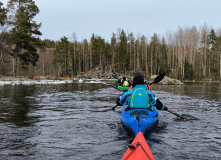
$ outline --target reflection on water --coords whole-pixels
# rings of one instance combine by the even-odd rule
[[[77,160],[86,159],[120,159],[126,150],[128,141],[130,141],[133,136],[122,124],[120,120],[120,114],[122,107],[117,107],[115,112],[110,109],[115,105],[117,97],[121,95],[121,92],[97,83],[68,83],[70,84],[48,85],[32,85],[28,86],[20,85],[10,85],[0,86],[0,159],[73,159]],[[220,135],[221,125],[220,120],[221,110],[220,106],[221,100],[220,96],[221,92],[221,85],[218,83],[191,83],[180,86],[153,85],[154,94],[164,102],[170,110],[180,114],[189,114],[200,119],[196,121],[177,121],[176,117],[168,112],[160,111],[158,124],[151,130],[144,135],[153,153],[155,159],[170,159],[174,160],[181,159],[220,159],[221,141]]]
[[[0,97],[2,101],[0,110],[2,115],[0,118],[1,121],[4,122],[14,123],[17,126],[23,127],[31,125],[32,124],[28,124],[31,122],[29,117],[27,115],[29,112],[30,107],[31,109],[30,103],[30,99],[26,96],[32,95],[35,89],[35,87],[33,86],[29,87],[23,86],[12,86],[14,87],[9,86],[5,86],[0,92],[1,97]]]
[[[178,94],[186,95],[192,97],[203,99],[219,101],[221,101],[221,86],[220,82],[200,82],[196,83],[190,82],[189,83],[185,83],[185,85],[157,85],[153,86],[153,89],[158,90],[163,90],[171,93]]]

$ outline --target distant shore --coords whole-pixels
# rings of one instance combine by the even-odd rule
[[[102,79],[113,79],[112,74],[111,72],[107,72],[103,73],[100,71],[94,71],[96,72],[81,73],[78,75],[74,77],[66,78],[62,77],[56,78],[57,77],[41,76],[35,78],[37,79],[24,77],[17,76],[19,77],[10,76],[0,75],[0,81],[28,81],[45,80],[65,80],[82,79],[89,79],[93,78]],[[184,83],[199,82],[221,82],[219,81],[206,80],[196,81],[194,80],[190,81],[186,80],[182,82],[179,80],[165,76],[163,80],[162,80],[157,84],[168,85],[183,85]],[[154,78],[158,75],[152,75],[150,80],[147,81],[149,82],[154,80]],[[128,75],[127,77],[132,81],[133,77]]]
[[[4,76],[0,75],[0,81],[29,81],[34,79],[30,79],[22,77],[18,77],[8,76]]]
[[[7,76],[0,75],[0,81],[30,81],[47,80],[71,80],[71,78],[69,79],[65,79],[60,77],[60,78],[49,77],[45,77],[41,76],[40,77],[36,77],[36,79],[32,79],[23,77],[19,77]],[[113,79],[113,78],[111,73],[101,74],[103,73],[95,74],[96,73],[88,74],[83,74],[83,73],[75,77],[75,79],[91,79],[93,76],[93,78],[104,79]],[[158,84],[167,85],[181,85],[184,84],[180,81],[172,78],[167,77],[163,77],[165,78]],[[155,75],[151,77],[151,81],[152,80],[157,76]],[[128,76],[128,79],[132,80],[133,78]]]
[[[6,76],[0,75],[0,81],[29,81],[44,80],[44,79],[47,80],[45,79],[50,80],[62,80],[62,78],[47,77],[43,76],[37,77],[36,78],[35,80],[33,76],[33,78],[21,77],[20,76],[16,77],[10,76]]]

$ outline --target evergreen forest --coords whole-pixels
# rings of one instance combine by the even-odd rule
[[[136,35],[132,33],[127,33],[122,29],[119,28],[116,33],[113,32],[110,40],[106,40],[99,35],[92,34],[90,40],[86,39],[79,41],[75,32],[69,38],[65,36],[61,37],[58,41],[47,39],[42,40],[40,29],[43,23],[34,21],[34,17],[40,12],[38,8],[33,0],[9,0],[6,8],[0,0],[0,75],[13,76],[23,76],[31,78],[34,76],[63,77],[73,77],[79,74],[98,69],[107,72],[114,70],[123,74],[132,74],[138,71],[143,73],[147,77],[165,72],[171,77],[181,80],[221,80],[221,28],[216,29],[209,27],[205,24],[198,28],[194,26],[182,28],[179,25],[175,31],[169,31],[162,35],[155,33],[149,36],[140,34]]]

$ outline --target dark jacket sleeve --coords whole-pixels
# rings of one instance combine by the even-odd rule
[[[168,109],[158,98],[156,101],[155,107],[159,110],[163,110],[167,111]]]

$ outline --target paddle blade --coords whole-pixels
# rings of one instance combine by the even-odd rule
[[[112,107],[112,110],[116,110],[114,109],[118,106],[117,105],[114,107]]]
[[[154,79],[155,80],[151,83],[158,83],[159,82],[165,77],[166,73],[163,73],[159,75]]]
[[[186,120],[199,120],[199,119],[193,116],[185,114],[181,114],[182,117]]]
[[[112,72],[116,77],[118,77],[116,73],[115,73],[113,69]]]
[[[169,112],[181,119],[184,120],[188,120],[186,121],[191,120],[197,120],[199,119],[195,117],[190,115],[185,114],[181,114],[181,115],[170,110],[167,110],[167,112]]]

